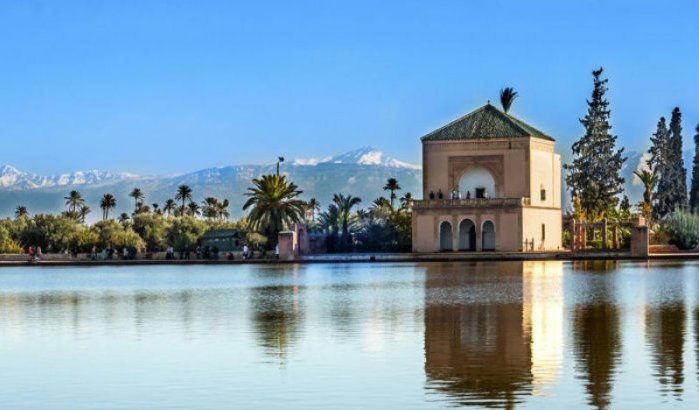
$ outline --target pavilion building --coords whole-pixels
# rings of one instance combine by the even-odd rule
[[[554,149],[554,139],[544,133],[488,103],[480,108],[422,137],[423,165],[423,200],[415,201],[412,214],[413,252],[460,251],[496,251],[511,252],[560,250],[562,241],[561,185],[561,159]]]

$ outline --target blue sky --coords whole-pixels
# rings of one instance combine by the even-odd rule
[[[644,150],[659,116],[668,115],[676,104],[684,110],[685,148],[692,148],[694,129],[699,120],[699,5],[692,1],[438,1],[258,2],[164,1],[6,2],[0,2],[0,79],[0,163],[9,163],[26,170],[48,173],[95,168],[155,174],[182,172],[217,165],[272,162],[278,154],[290,157],[326,156],[369,144],[405,161],[420,162],[419,136],[497,97],[499,88],[512,85],[521,94],[510,112],[558,138],[561,153],[583,132],[577,120],[584,114],[593,68],[603,65],[609,78],[612,121],[620,143],[631,150]]]

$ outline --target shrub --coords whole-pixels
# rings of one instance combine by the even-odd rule
[[[699,215],[690,213],[685,211],[677,211],[668,216],[664,222],[664,229],[667,233],[671,243],[682,249],[692,249],[699,246]]]

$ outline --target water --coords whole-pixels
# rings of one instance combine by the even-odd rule
[[[0,409],[415,409],[475,406],[498,408],[699,408],[699,292],[699,262],[617,262],[567,263],[559,262],[462,262],[413,264],[366,264],[48,268],[0,268]]]

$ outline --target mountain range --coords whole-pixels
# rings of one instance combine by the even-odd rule
[[[43,213],[56,213],[65,210],[64,198],[71,189],[78,189],[93,211],[89,219],[94,222],[100,215],[98,204],[103,194],[110,193],[117,198],[117,207],[112,211],[113,215],[134,210],[134,201],[128,195],[134,187],[140,188],[146,195],[145,202],[162,204],[169,198],[174,198],[178,186],[185,183],[192,188],[195,200],[200,202],[207,196],[229,199],[231,217],[235,219],[243,215],[242,206],[245,200],[244,194],[253,178],[276,171],[275,165],[237,165],[204,169],[188,173],[168,176],[143,176],[131,173],[122,173],[94,170],[47,176],[21,171],[9,165],[0,166],[0,217],[12,216],[18,204],[26,206],[30,214]],[[372,200],[385,193],[382,188],[388,178],[397,178],[403,191],[419,195],[421,188],[421,166],[391,158],[371,147],[363,147],[340,155],[321,158],[301,158],[282,163],[281,172],[287,175],[303,192],[304,200],[315,196],[324,207],[336,192],[350,193],[361,198],[367,206]]]
[[[65,210],[63,197],[72,189],[79,190],[93,210],[90,220],[95,221],[100,215],[98,204],[103,194],[110,193],[117,198],[117,208],[112,211],[113,215],[134,210],[133,199],[127,195],[135,187],[139,187],[146,195],[146,204],[163,203],[169,198],[174,198],[177,187],[182,184],[188,184],[193,190],[195,199],[200,202],[207,196],[229,199],[231,218],[237,218],[243,215],[242,208],[245,198],[244,194],[252,179],[266,173],[275,173],[275,165],[237,165],[204,169],[184,174],[165,176],[143,176],[132,173],[91,170],[47,176],[21,171],[9,165],[0,166],[0,217],[12,216],[17,205],[25,205],[31,214],[42,213],[56,213]],[[282,164],[281,171],[300,187],[303,199],[318,198],[324,208],[336,192],[350,193],[361,198],[365,207],[374,199],[387,193],[382,189],[387,178],[397,178],[402,188],[401,193],[410,192],[417,198],[421,197],[422,166],[391,158],[373,147],[363,147],[338,155],[320,158],[298,158]],[[621,173],[626,180],[626,192],[632,203],[640,202],[643,188],[633,174],[645,161],[644,155],[637,152],[626,152],[627,161]],[[692,153],[688,150],[685,154],[685,164],[690,166]]]

